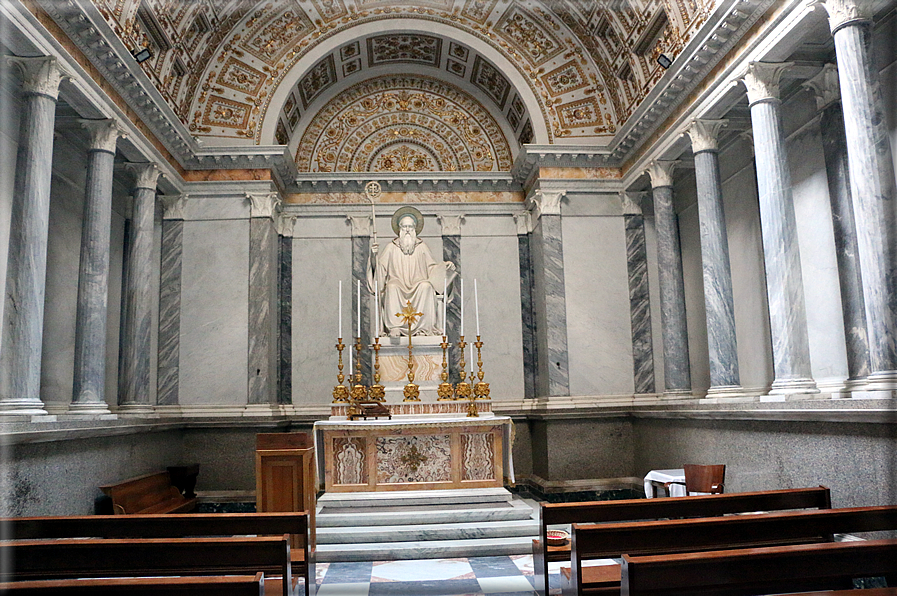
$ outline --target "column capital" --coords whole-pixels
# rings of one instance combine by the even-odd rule
[[[163,207],[163,219],[170,220],[181,220],[185,219],[184,213],[189,195],[185,194],[179,195],[169,195],[160,197]]]
[[[297,217],[296,215],[288,215],[281,212],[274,220],[275,228],[277,232],[280,236],[289,237],[293,237],[294,228]]]
[[[532,217],[530,211],[524,211],[520,213],[514,214],[513,217],[517,226],[517,235],[526,235],[532,232]]]
[[[672,175],[675,168],[680,162],[677,160],[655,160],[651,162],[646,170],[651,180],[652,187],[656,188],[673,185]]]
[[[372,233],[371,217],[367,215],[351,215],[346,217],[351,226],[351,237],[370,237]]]
[[[752,158],[755,154],[754,145],[754,136],[752,130],[749,129],[739,133],[738,137],[744,139],[748,144],[749,148]]]
[[[827,63],[816,76],[802,83],[802,87],[814,92],[817,104],[817,109],[821,110],[841,100],[838,74],[838,70],[835,64]]]
[[[441,226],[441,236],[461,236],[461,223],[465,216],[461,214],[455,215],[440,214],[436,217]]]
[[[833,34],[839,29],[844,26],[854,22],[863,22],[871,20],[872,9],[870,0],[809,0],[808,5],[813,6],[822,5],[828,14],[830,29]]]
[[[640,205],[640,193],[624,191],[620,191],[619,194],[621,201],[623,215],[642,215],[642,209]]]
[[[719,130],[728,124],[728,120],[695,119],[689,125],[686,130],[691,140],[693,153],[697,153],[703,151],[715,151],[719,148],[717,143]]]
[[[30,57],[24,57],[6,56],[8,62],[17,65],[21,71],[24,79],[24,93],[45,95],[55,100],[58,100],[59,85],[63,79],[70,78],[70,74],[60,67],[56,56]]]
[[[115,153],[118,138],[127,136],[124,132],[113,119],[102,119],[100,120],[80,120],[81,126],[87,130],[90,136],[90,150],[103,151],[111,153]]]
[[[780,63],[751,62],[740,78],[746,87],[749,104],[752,105],[758,102],[771,99],[780,99],[779,82],[783,72],[794,64],[792,62]]]
[[[254,218],[269,218],[273,219],[275,210],[281,202],[279,193],[274,192],[260,194],[246,193],[246,197],[251,203],[250,217]]]
[[[124,166],[133,172],[135,176],[134,188],[144,188],[152,190],[156,190],[157,182],[160,171],[156,163],[151,162],[146,163],[128,163]]]
[[[566,194],[566,190],[558,191],[544,191],[538,188],[533,195],[533,200],[537,206],[539,211],[539,216],[544,215],[561,215],[561,201]]]

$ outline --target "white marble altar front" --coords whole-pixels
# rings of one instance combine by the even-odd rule
[[[474,418],[429,416],[401,417],[391,420],[356,421],[338,420],[319,421],[314,424],[319,487],[328,492],[386,491],[502,487],[505,481],[514,482],[511,449],[513,427],[510,417],[490,415]]]

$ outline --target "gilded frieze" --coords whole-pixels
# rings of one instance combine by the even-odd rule
[[[312,0],[312,3],[318,13],[326,21],[331,21],[347,15],[347,11],[345,3],[341,0]]]
[[[368,58],[369,66],[376,66],[384,64],[401,63],[421,64],[427,66],[438,66],[442,47],[442,39],[432,36],[416,34],[404,34],[400,35],[384,35],[367,38]]]
[[[248,33],[241,44],[243,49],[269,64],[275,64],[295,43],[300,38],[311,32],[314,26],[303,10],[297,6],[286,5],[277,11],[258,10],[254,16]]]
[[[523,203],[525,198],[523,191],[488,191],[476,192],[464,191],[460,192],[450,191],[411,191],[407,192],[383,192],[378,203],[414,204],[471,203]],[[324,205],[329,204],[368,204],[364,193],[344,192],[330,192],[326,193],[301,193],[285,195],[284,204]]]
[[[495,31],[513,46],[531,65],[536,66],[548,61],[563,51],[564,47],[558,38],[534,16],[517,3],[511,4],[495,27]]]
[[[225,87],[251,95],[257,94],[266,79],[267,75],[236,58],[232,56],[230,56],[216,79],[216,83]]]

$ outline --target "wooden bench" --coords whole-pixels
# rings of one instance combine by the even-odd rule
[[[11,538],[16,540],[58,538],[182,538],[197,536],[275,535],[291,534],[291,560],[293,577],[302,577],[305,582],[305,592],[308,596],[315,580],[314,563],[314,550],[310,547],[309,532],[309,518],[307,512],[269,512],[265,513],[184,514],[64,516],[6,518],[0,520]]]
[[[734,513],[807,509],[827,509],[831,507],[829,488],[821,487],[684,497],[669,499],[639,499],[552,504],[540,504],[539,537],[533,541],[534,569],[536,590],[542,596],[548,595],[548,562],[570,562],[570,546],[548,546],[547,541],[547,531],[551,525],[612,522],[691,517],[708,517]]]
[[[667,555],[641,556],[623,555],[621,596],[674,596],[700,594],[710,596],[748,596],[817,590],[850,590],[854,578],[882,576],[892,585],[897,581],[897,540],[874,540],[804,545],[768,547]]]
[[[196,506],[196,498],[186,498],[172,483],[169,472],[165,471],[133,478],[120,483],[101,486],[101,490],[112,499],[113,509],[114,514],[132,514],[175,513],[192,511]]]
[[[19,596],[115,596],[120,594],[131,596],[157,596],[161,594],[176,596],[264,596],[264,574],[258,573],[254,576],[169,577],[132,578],[113,578],[29,581],[0,583],[0,594]]]
[[[283,596],[291,596],[292,590],[289,537],[285,534],[279,537],[244,537],[137,539],[84,539],[78,538],[0,541],[0,559],[10,561],[10,576],[16,581],[92,578],[164,576],[241,575],[260,572],[279,576],[281,580],[271,582],[280,585]]]
[[[798,511],[705,518],[589,525],[573,524],[571,539],[571,568],[562,568],[562,586],[565,595],[601,594],[619,593],[620,570],[618,565],[583,566],[584,560],[619,557],[624,553],[631,555],[665,554],[748,547],[831,542],[834,534],[893,530],[897,529],[897,506],[883,506],[807,511]]]

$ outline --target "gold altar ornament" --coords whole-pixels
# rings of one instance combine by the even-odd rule
[[[468,399],[471,394],[471,386],[466,380],[467,375],[466,370],[465,355],[465,348],[468,343],[464,341],[464,337],[462,334],[458,343],[458,345],[460,352],[460,361],[459,368],[460,380],[455,389],[456,400],[461,400]]]
[[[419,394],[419,386],[413,382],[414,380],[412,348],[412,326],[416,321],[418,317],[423,316],[423,312],[415,312],[409,300],[403,310],[395,315],[408,325],[408,382],[404,389],[404,401],[420,401]]]
[[[490,393],[489,383],[483,381],[484,376],[481,349],[483,345],[480,335],[477,335],[477,340],[474,344],[477,349],[477,363],[478,367],[477,378],[480,380],[475,384],[474,389],[475,399],[480,400],[488,400]]]
[[[453,400],[454,388],[452,384],[448,382],[447,348],[449,347],[446,336],[442,335],[442,342],[440,345],[443,351],[442,372],[440,375],[442,381],[438,387],[437,393],[438,397],[438,401],[448,401]]]
[[[374,373],[373,377],[374,383],[370,388],[369,396],[372,401],[381,402],[385,402],[385,387],[380,382],[381,376],[379,371],[380,369],[379,352],[382,346],[379,343],[379,337],[375,337],[375,341],[372,347],[375,353],[374,368]]]
[[[342,353],[345,346],[340,336],[336,345],[339,354],[338,363],[338,385],[333,388],[333,403],[345,403],[349,401],[349,391],[347,387],[343,385],[345,378],[343,371],[344,367]]]

